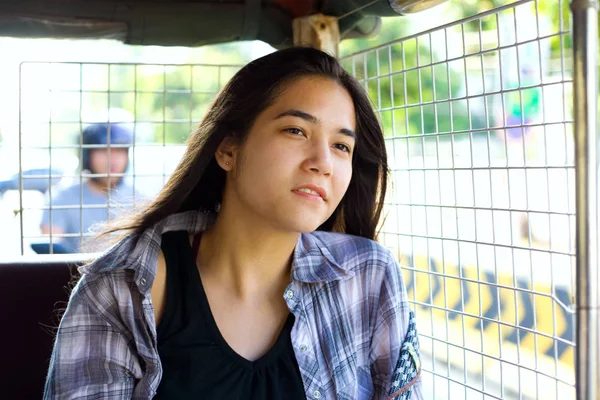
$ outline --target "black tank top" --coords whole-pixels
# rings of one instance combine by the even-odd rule
[[[294,315],[290,314],[275,344],[265,355],[253,362],[242,357],[229,346],[220,333],[212,314],[196,265],[196,256],[199,245],[199,236],[194,239],[194,249],[190,246],[187,231],[163,233],[161,247],[165,257],[167,269],[167,289],[165,311],[157,329],[158,347],[163,373],[155,399],[192,399],[215,400],[270,399],[305,400],[304,387],[292,345],[290,333],[294,322]]]

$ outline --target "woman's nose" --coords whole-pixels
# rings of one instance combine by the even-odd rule
[[[310,151],[304,163],[306,169],[319,174],[326,175],[331,175],[333,172],[333,166],[330,147],[328,141],[320,140],[312,143]]]

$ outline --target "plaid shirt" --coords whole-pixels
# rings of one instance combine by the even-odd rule
[[[409,325],[409,308],[399,266],[390,251],[374,241],[348,235],[325,232],[301,234],[294,252],[292,278],[283,295],[290,310],[295,316],[291,337],[306,393],[307,399],[339,399],[350,400],[395,398],[389,395],[398,389],[394,374],[398,371],[399,356]],[[92,398],[97,399],[148,399],[154,396],[161,380],[162,368],[158,353],[156,327],[150,291],[155,275],[162,234],[168,231],[184,230],[193,233],[204,230],[213,222],[215,215],[193,211],[170,216],[139,235],[129,235],[90,264],[81,268],[83,276],[74,289],[58,330],[45,389],[44,399]],[[420,380],[413,386],[412,399],[422,399]]]

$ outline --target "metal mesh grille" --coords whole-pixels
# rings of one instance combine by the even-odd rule
[[[516,398],[563,399],[575,397],[574,349],[575,331],[574,295],[574,218],[575,208],[571,60],[568,4],[562,1],[520,2],[346,57],[341,62],[367,88],[384,127],[391,166],[393,189],[386,200],[386,220],[382,223],[380,239],[397,254],[403,266],[410,301],[417,313],[425,371],[423,378],[427,398],[445,399]],[[548,21],[539,11],[541,5],[555,13]]]
[[[81,239],[85,250],[85,236],[92,236],[85,213],[89,210],[102,209],[108,221],[155,195],[163,186],[181,158],[189,134],[203,117],[218,91],[239,69],[239,65],[169,65],[24,62],[20,69],[20,165],[40,164],[41,159],[49,169],[20,174],[22,188],[48,186],[47,203],[24,201],[22,189],[20,193],[21,252],[32,243],[47,242],[51,243],[70,238]],[[117,124],[125,123],[133,132],[133,142],[131,146],[111,144],[109,153],[120,147],[130,147],[128,169],[120,175],[130,192],[122,193],[119,199],[111,199],[111,191],[105,204],[88,204],[84,192],[72,194],[69,202],[55,200],[59,192],[67,186],[81,184],[90,178],[117,176],[109,171],[105,174],[96,174],[83,170],[81,163],[84,150],[108,146],[83,144],[82,131],[92,123],[109,122]],[[45,209],[49,214],[49,224],[56,226],[57,220],[68,216],[70,227],[66,233],[41,234],[38,223]]]

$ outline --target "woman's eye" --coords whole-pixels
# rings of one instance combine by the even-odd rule
[[[350,153],[351,151],[350,147],[344,144],[338,143],[339,144],[335,144],[334,147],[340,150],[345,152]]]
[[[304,133],[301,129],[297,128],[286,128],[285,131],[292,134],[297,135],[303,135]]]

